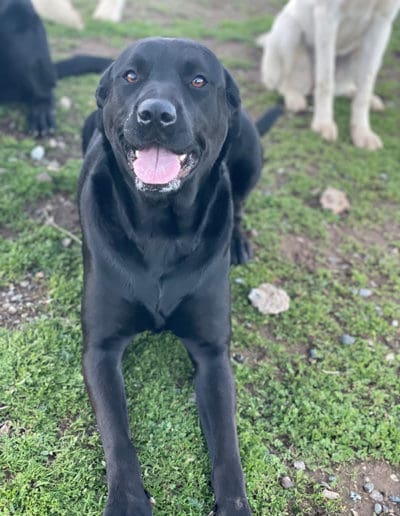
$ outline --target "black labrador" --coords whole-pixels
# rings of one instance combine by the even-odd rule
[[[257,129],[241,106],[239,91],[233,79],[209,49],[190,40],[152,38],[143,40],[127,48],[103,75],[96,93],[99,110],[89,118],[84,129],[86,153],[80,179],[79,204],[83,234],[84,288],[82,319],[84,338],[83,366],[85,379],[101,435],[106,458],[109,493],[105,516],[147,516],[152,514],[151,504],[142,482],[138,459],[130,438],[121,364],[122,354],[134,335],[147,330],[171,330],[182,340],[194,364],[196,396],[202,425],[212,462],[212,483],[215,493],[215,513],[221,516],[247,516],[251,514],[240,460],[235,420],[235,390],[229,355],[230,325],[229,263],[246,263],[251,250],[241,228],[241,211],[244,200],[258,179],[262,165],[262,152]],[[267,113],[258,123],[260,130],[266,131],[282,111],[278,108]]]
[[[28,131],[36,135],[43,135],[53,131],[55,126],[53,92],[57,78],[92,72],[96,73],[101,72],[111,63],[111,59],[94,56],[81,55],[55,63],[51,59],[44,26],[29,0],[0,0],[0,102],[22,102],[28,107]]]

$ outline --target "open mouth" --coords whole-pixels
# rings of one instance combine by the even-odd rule
[[[150,185],[161,185],[165,186],[186,176],[194,169],[198,162],[198,156],[193,152],[178,154],[171,151],[165,148],[156,145],[140,150],[129,149],[127,153],[127,159],[129,167],[135,175],[142,183]]]

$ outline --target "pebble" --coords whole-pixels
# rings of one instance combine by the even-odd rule
[[[360,289],[359,289],[358,293],[361,297],[366,298],[371,297],[373,293],[370,289],[366,288],[362,288]]]
[[[289,310],[290,299],[285,291],[271,284],[263,283],[257,288],[253,288],[249,293],[248,297],[254,307],[257,308],[260,313],[265,314],[276,314]]]
[[[37,175],[36,178],[39,182],[52,182],[52,177],[46,172],[44,172]]]
[[[371,493],[374,489],[374,484],[371,482],[366,482],[363,486],[364,491],[368,493]]]
[[[70,98],[65,96],[64,96],[60,98],[59,102],[60,106],[63,110],[68,111],[71,109],[72,103]]]
[[[400,496],[396,495],[392,495],[390,496],[389,497],[390,501],[397,504],[400,504]]]
[[[50,162],[49,163],[47,166],[47,170],[54,172],[56,172],[60,170],[60,163],[56,160],[54,160]]]
[[[329,482],[335,482],[336,480],[336,476],[332,475],[331,474],[328,478]]]
[[[358,502],[356,501],[361,501],[361,495],[354,491],[350,491],[350,497],[352,500]]]
[[[382,513],[383,509],[382,505],[379,503],[375,503],[374,508],[374,512],[376,515],[380,515]]]
[[[281,480],[281,486],[285,489],[289,489],[294,487],[294,483],[293,482],[289,476],[284,476]]]
[[[399,482],[400,481],[397,475],[393,473],[393,474],[390,475],[391,480],[395,482]]]
[[[350,345],[354,344],[354,343],[356,339],[355,337],[347,334],[345,334],[341,336],[340,340],[341,344],[346,345]]]
[[[393,320],[391,324],[393,327],[397,328],[399,325],[399,321],[397,320]]]
[[[243,278],[239,277],[235,279],[234,282],[238,284],[245,284],[245,280]]]
[[[302,461],[295,461],[293,464],[294,468],[298,470],[305,470],[306,467],[304,462]]]
[[[317,359],[318,355],[317,350],[315,348],[311,348],[308,353],[309,357],[309,358],[314,360]]]
[[[42,145],[38,145],[32,149],[30,155],[32,160],[36,161],[40,161],[44,158],[45,154],[45,150],[43,146]]]
[[[340,496],[338,492],[332,491],[328,489],[324,489],[322,493],[323,496],[328,499],[333,500],[338,499]]]
[[[375,489],[370,493],[370,496],[374,501],[378,502],[382,502],[384,498],[382,494],[382,493]]]
[[[395,354],[392,352],[388,353],[385,357],[385,360],[388,362],[390,362],[394,360],[395,358]]]
[[[66,248],[70,247],[72,243],[72,239],[68,237],[62,239],[62,245],[65,249]]]
[[[11,305],[11,306],[8,307],[8,312],[13,315],[17,313],[17,308]]]
[[[232,356],[233,360],[238,363],[243,363],[244,361],[244,357],[243,355],[238,353],[234,353]]]

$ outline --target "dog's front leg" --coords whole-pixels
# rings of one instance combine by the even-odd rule
[[[104,516],[151,516],[152,512],[150,502],[142,483],[140,468],[136,452],[131,442],[123,378],[121,370],[121,362],[123,353],[130,340],[138,331],[135,324],[135,311],[111,294],[112,290],[94,286],[90,278],[85,281],[86,294],[82,318],[84,334],[83,370],[86,385],[95,414],[105,453],[108,487],[108,499]]]
[[[325,0],[318,3],[314,9],[314,34],[315,68],[314,105],[314,113],[311,127],[313,131],[317,132],[325,139],[329,141],[337,140],[338,130],[333,116],[334,100],[335,51],[338,23],[338,16],[334,5],[329,5],[329,1]]]
[[[351,127],[351,134],[352,140],[355,146],[372,150],[380,149],[383,145],[378,135],[373,132],[370,126],[369,110],[377,74],[379,70],[385,49],[389,39],[391,31],[391,20],[386,17],[380,15],[373,20],[364,36],[359,54],[359,64],[357,72],[356,82],[357,90],[352,102]]]
[[[184,342],[196,368],[195,385],[197,402],[202,426],[208,446],[212,464],[212,482],[216,501],[214,513],[219,516],[251,516],[251,511],[247,499],[242,468],[240,460],[236,427],[235,408],[235,391],[234,380],[229,357],[228,341],[218,343],[193,341],[185,339]]]

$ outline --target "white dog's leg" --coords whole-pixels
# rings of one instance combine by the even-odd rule
[[[338,133],[337,127],[333,117],[334,97],[335,57],[335,52],[338,23],[338,17],[334,6],[329,6],[329,0],[323,0],[316,5],[314,11],[314,24],[315,36],[314,40],[315,54],[315,78],[314,101],[314,114],[311,129],[317,132],[325,139],[329,141],[333,141],[337,139]]]
[[[72,5],[70,0],[31,0],[34,6],[40,16],[49,20],[79,29],[83,29],[84,25],[82,18]]]
[[[352,103],[351,128],[351,134],[354,145],[358,147],[374,150],[381,148],[383,146],[380,138],[371,130],[369,116],[369,110],[377,74],[379,70],[384,52],[388,42],[391,31],[391,23],[386,17],[380,16],[376,16],[372,21],[363,39],[360,51],[360,57],[359,66],[357,72],[357,90]]]
[[[93,15],[95,17],[93,18],[109,21],[117,22],[121,21],[123,11],[125,4],[125,0],[99,0],[97,7]]]

